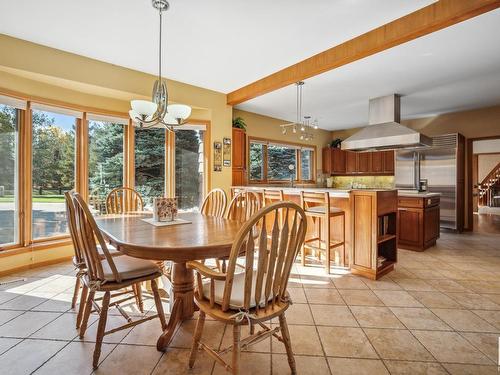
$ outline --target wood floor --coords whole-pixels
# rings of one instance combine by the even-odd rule
[[[484,214],[474,214],[474,232],[483,233],[496,234],[500,234],[500,215]]]

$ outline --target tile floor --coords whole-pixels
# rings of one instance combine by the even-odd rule
[[[379,281],[370,281],[337,269],[330,277],[324,276],[322,268],[296,266],[292,276],[290,292],[294,302],[287,316],[299,374],[498,374],[498,338],[500,334],[500,235],[459,235],[443,233],[438,246],[421,253],[400,250],[396,270]],[[96,326],[95,316],[84,340],[79,340],[75,328],[75,313],[69,308],[74,282],[74,271],[69,263],[27,271],[0,279],[6,281],[25,276],[26,281],[0,286],[0,372],[7,374],[92,374],[91,362]],[[98,374],[223,374],[224,370],[202,353],[192,371],[187,368],[188,351],[195,320],[186,321],[178,332],[170,349],[165,353],[157,352],[155,345],[159,332],[159,321],[153,320],[145,324],[105,337]],[[282,343],[269,339],[253,346],[242,354],[243,374],[288,374],[289,370]],[[230,331],[216,321],[207,321],[205,329],[205,341],[216,347],[226,346],[230,341]],[[109,319],[109,327],[120,324],[122,320],[114,310]],[[154,305],[150,298],[145,302],[151,312]],[[138,314],[131,303],[127,308],[129,312]]]

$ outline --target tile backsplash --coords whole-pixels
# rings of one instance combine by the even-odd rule
[[[389,189],[394,187],[394,176],[335,176],[331,177],[333,185],[332,186],[333,188],[344,189],[348,189],[353,187],[366,188],[387,188]]]

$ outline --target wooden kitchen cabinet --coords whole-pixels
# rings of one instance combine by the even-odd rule
[[[392,150],[388,151],[385,151],[378,153],[382,155],[383,167],[383,172],[386,173],[394,174],[395,170],[395,152]]]
[[[322,153],[323,167],[323,173],[330,174],[346,174],[346,158],[345,154],[346,152],[338,148],[333,148],[327,147],[323,149]]]
[[[322,149],[322,172],[329,175],[333,173],[332,164],[332,148],[328,147],[326,147]]]
[[[358,153],[356,152],[350,151],[346,151],[346,173],[357,173],[358,171]]]
[[[372,152],[372,166],[371,171],[375,173],[380,173],[384,172],[384,152]]]
[[[417,251],[423,251],[428,248],[434,246],[440,234],[440,196],[415,196],[417,197],[400,196],[398,199],[398,247],[405,249]]]
[[[232,185],[237,186],[246,185],[246,134],[244,130],[236,128],[232,128]]]
[[[358,156],[358,162],[357,160],[358,165],[357,172],[362,173],[371,173],[372,171],[372,152],[361,152],[357,154]]]

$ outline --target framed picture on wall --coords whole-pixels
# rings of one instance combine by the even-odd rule
[[[230,167],[231,165],[231,138],[223,138],[223,166],[226,167]]]
[[[214,171],[218,172],[222,171],[222,143],[217,141],[215,142],[214,143]]]

